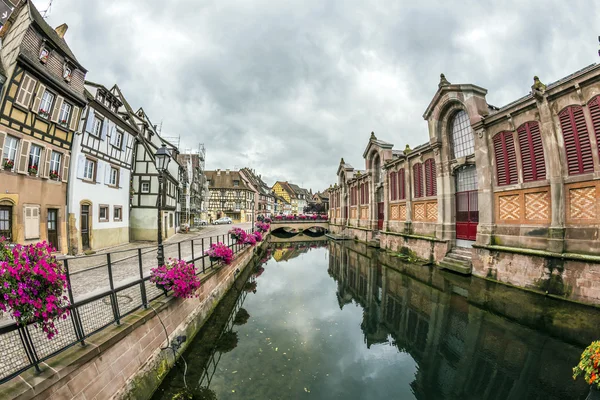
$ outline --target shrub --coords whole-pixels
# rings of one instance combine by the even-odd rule
[[[575,380],[578,376],[583,375],[586,382],[590,385],[596,386],[596,388],[600,390],[600,341],[594,341],[582,352],[579,364],[573,368],[573,377]]]
[[[211,248],[205,251],[205,254],[209,256],[213,260],[217,260],[226,264],[230,264],[233,258],[233,250],[223,243],[219,242],[211,244]]]
[[[16,245],[12,250],[8,246],[8,241],[1,236],[0,243],[0,308],[3,312],[8,312],[18,325],[33,323],[47,334],[48,339],[52,339],[58,332],[54,322],[61,318],[66,319],[69,314],[69,303],[65,291],[69,288],[65,270],[62,265],[51,253],[53,249],[48,243],[44,242],[24,246]]]
[[[192,263],[188,263],[184,260],[178,260],[170,258],[168,264],[151,269],[151,277],[150,281],[167,290],[173,290],[174,297],[186,298],[197,297],[196,290],[200,287],[201,283],[199,278],[196,274],[196,269]]]

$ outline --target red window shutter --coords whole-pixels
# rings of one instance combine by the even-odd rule
[[[588,104],[588,106],[591,116],[592,123],[595,135],[599,153],[600,153],[600,96],[595,96]]]
[[[396,201],[396,172],[390,172],[389,176],[390,188],[390,200],[394,201],[395,199]]]
[[[398,171],[398,175],[399,193],[399,199],[403,201],[406,197],[405,190],[405,173],[404,169],[402,169]]]
[[[584,117],[583,109],[579,106],[569,106],[559,114],[559,118],[564,141],[569,176],[589,172],[593,172],[594,168],[590,141],[586,123]]]
[[[518,182],[518,176],[516,160],[516,155],[513,136],[511,132],[500,132],[493,137],[494,151],[495,155],[497,179],[498,186],[514,184]]]
[[[437,195],[437,187],[435,165],[435,159],[429,159],[425,161],[425,180],[426,196],[433,196]]]
[[[527,182],[546,179],[546,174],[544,157],[544,153],[539,125],[535,120],[522,125],[517,129],[519,144],[521,152],[521,156],[523,176],[523,181]]]
[[[423,179],[422,164],[418,163],[413,166],[414,193],[414,197],[417,198],[423,197]]]

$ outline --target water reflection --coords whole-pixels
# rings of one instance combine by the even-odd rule
[[[414,380],[409,384],[416,399],[581,399],[587,395],[587,386],[581,381],[575,382],[571,379],[572,367],[577,364],[579,355],[585,346],[599,335],[600,318],[598,310],[561,301],[473,278],[463,278],[431,268],[415,266],[399,263],[387,254],[382,254],[360,244],[343,245],[331,241],[329,251],[329,272],[338,284],[338,301],[341,309],[355,299],[364,309],[362,328],[366,346],[391,344],[412,357],[418,365]]]

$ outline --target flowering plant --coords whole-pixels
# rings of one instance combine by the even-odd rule
[[[238,227],[237,227],[230,229],[228,233],[230,234],[233,239],[235,239],[239,240],[246,232],[242,229]]]
[[[253,234],[256,243],[257,242],[261,242],[263,239],[263,237],[260,231],[255,231]]]
[[[274,218],[279,221],[283,219],[285,217],[281,215],[278,215]]]
[[[230,264],[233,258],[233,250],[223,243],[219,242],[212,244],[210,249],[206,250],[205,253],[207,255],[214,261],[219,260],[226,264]]]
[[[252,246],[256,245],[256,238],[253,233],[249,235],[247,235],[246,240],[245,238],[244,244],[248,244],[248,245]]]
[[[169,262],[164,265],[151,269],[151,276],[150,281],[166,291],[170,290],[174,291],[173,295],[176,297],[186,298],[197,297],[195,291],[199,288],[201,283],[199,278],[196,274],[196,269],[192,263],[188,263],[184,260],[178,260],[169,258]]]
[[[59,178],[58,171],[54,170],[55,171],[50,171],[49,175],[50,179],[57,179]]]
[[[4,168],[7,169],[12,169],[14,166],[14,161],[7,158],[5,158],[3,165]]]
[[[268,232],[270,228],[270,224],[263,222],[257,222],[256,224],[256,228],[261,232]]]
[[[303,214],[299,215],[299,217],[298,215],[299,219],[303,220],[307,219],[307,216]]]
[[[41,109],[38,111],[38,115],[42,117],[47,118],[49,117],[49,112],[47,110]]]
[[[37,174],[38,170],[38,169],[37,165],[33,165],[28,168],[28,172],[33,175]]]
[[[295,215],[289,214],[291,215],[287,215],[286,218],[288,220],[293,220],[295,219]]]
[[[9,311],[12,318],[20,325],[33,323],[47,334],[48,339],[52,339],[58,332],[54,322],[61,318],[65,320],[69,313],[69,302],[64,293],[68,286],[65,270],[52,254],[52,246],[44,242],[24,246],[16,245],[12,250],[8,246],[8,242],[4,237],[0,237],[0,281],[0,310],[4,312]]]
[[[593,341],[583,352],[579,364],[573,368],[573,378],[576,379],[579,375],[583,375],[586,382],[590,385],[594,385],[598,389],[600,389],[600,341]]]
[[[273,219],[266,217],[268,218],[266,218],[262,221],[267,224],[271,224],[272,220]]]

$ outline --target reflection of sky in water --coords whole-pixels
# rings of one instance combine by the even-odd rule
[[[220,399],[287,399],[302,398],[325,399],[335,398],[354,399],[414,399],[409,385],[415,378],[416,365],[411,357],[388,344],[373,345],[368,350],[361,327],[364,309],[355,303],[346,304],[341,311],[336,296],[337,284],[328,274],[327,250],[323,248],[313,250],[280,264],[271,259],[265,266],[265,271],[257,280],[257,294],[249,294],[244,304],[251,317],[246,325],[236,327],[240,340],[237,348],[223,355],[217,367],[211,386]]]

